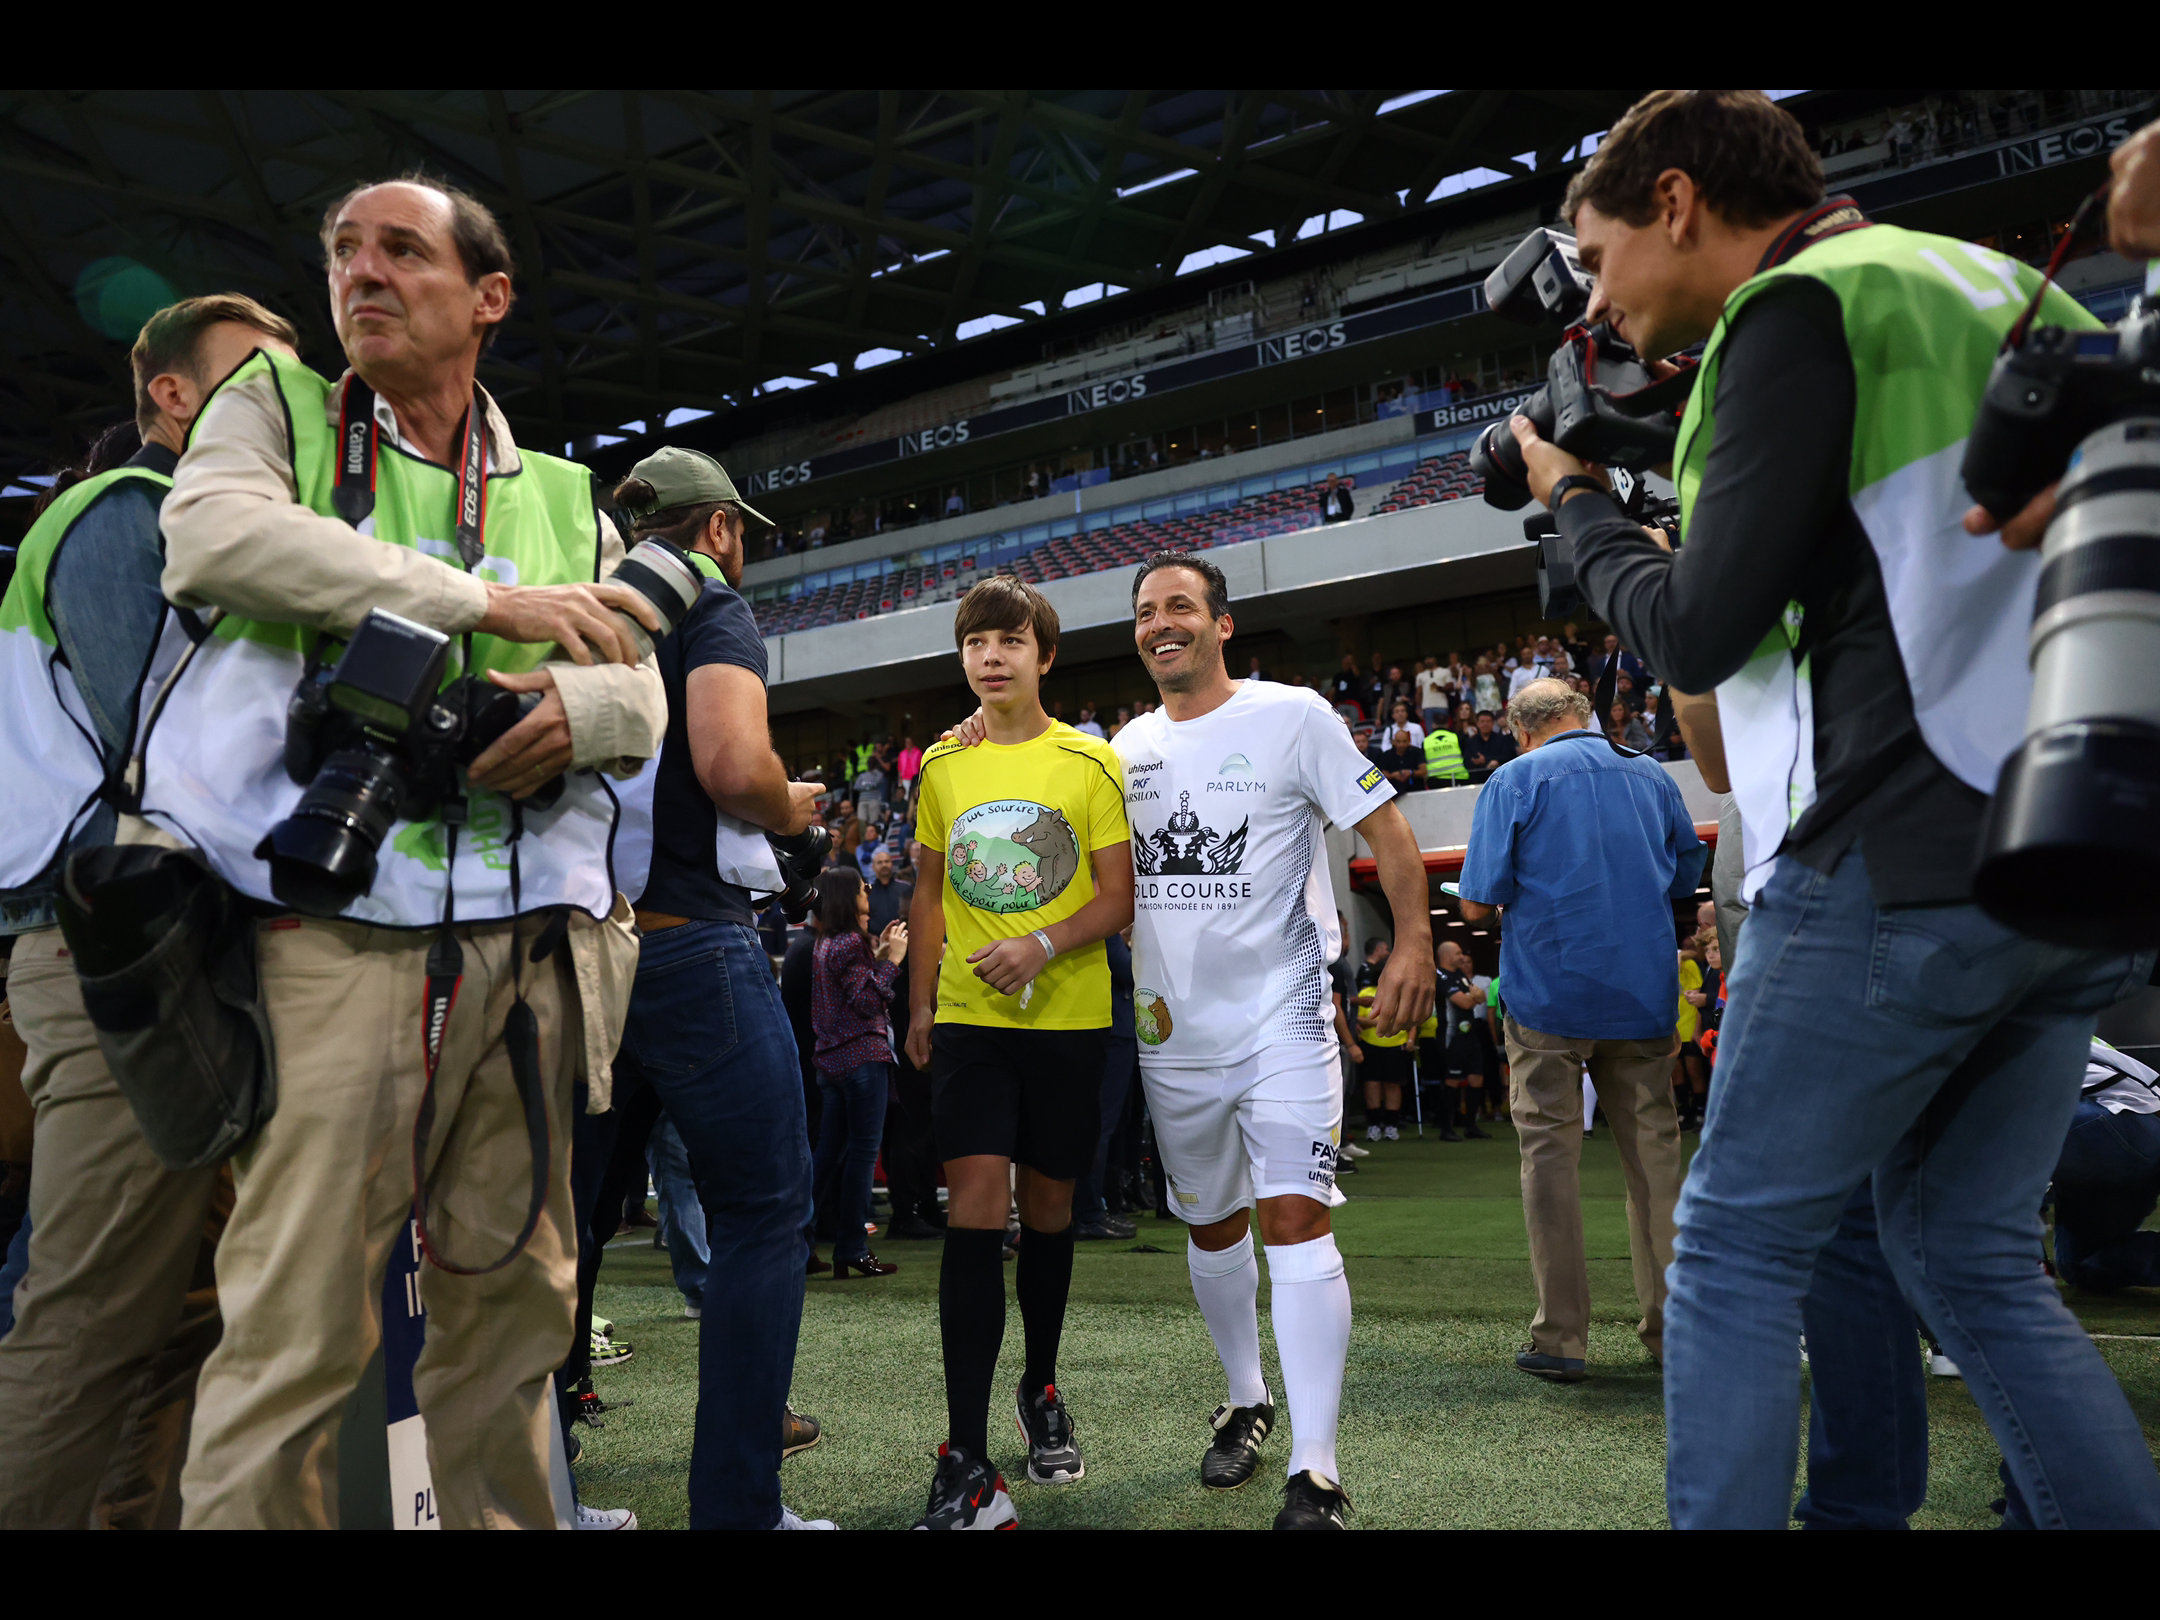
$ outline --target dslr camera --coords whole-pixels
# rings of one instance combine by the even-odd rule
[[[253,853],[270,865],[272,893],[280,903],[312,916],[336,916],[373,886],[381,843],[397,819],[424,820],[460,792],[458,773],[537,706],[542,694],[509,692],[467,672],[446,683],[451,638],[378,608],[360,624],[334,666],[309,670],[289,701],[284,759],[287,775],[305,790],[291,814],[272,827]],[[702,579],[682,551],[661,539],[647,538],[636,544],[610,578],[638,591],[658,611],[663,637],[676,627],[702,592]],[[524,801],[543,812],[559,801],[564,783],[558,775]],[[655,640],[632,616],[617,611],[645,652]]]
[[[1692,359],[1664,379],[1654,377],[1646,363],[1604,323],[1585,328],[1581,323],[1595,284],[1581,269],[1573,236],[1546,226],[1531,232],[1486,279],[1483,295],[1494,314],[1531,326],[1558,319],[1567,330],[1550,360],[1547,383],[1518,409],[1544,439],[1588,462],[1640,472],[1670,461],[1695,373]],[[1500,420],[1480,435],[1470,454],[1470,467],[1484,482],[1485,501],[1503,510],[1517,510],[1531,500],[1527,469],[1507,419]]]
[[[2055,511],[2045,535],[2029,652],[2034,679],[2025,740],[2004,766],[1989,808],[1974,880],[1976,899],[1992,916],[2030,936],[2059,943],[2122,950],[2160,945],[2160,311],[2149,291],[2122,323],[2103,331],[2016,330],[1995,364],[1967,446],[1961,475],[1972,498],[2000,519],[2017,513],[2053,480],[2061,479]]]

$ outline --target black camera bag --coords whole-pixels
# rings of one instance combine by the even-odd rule
[[[217,876],[197,850],[115,844],[79,851],[67,860],[56,906],[100,1049],[154,1154],[172,1170],[185,1170],[220,1163],[251,1138],[276,1110],[275,1053],[257,966],[257,917],[246,899]]]

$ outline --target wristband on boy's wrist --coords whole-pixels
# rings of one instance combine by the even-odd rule
[[[1045,931],[1040,929],[1031,930],[1032,937],[1037,941],[1044,951],[1046,964],[1055,958],[1057,952],[1055,947]]]

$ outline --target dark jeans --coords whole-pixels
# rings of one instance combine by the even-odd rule
[[[1880,1247],[1871,1180],[1862,1182],[1847,1203],[1834,1236],[1819,1254],[1801,1312],[1810,1362],[1811,1401],[1806,1488],[1792,1514],[1808,1529],[1903,1529],[1925,1499],[1928,1463],[1928,1425],[1925,1384],[1913,1314]]]
[[[815,1158],[815,1204],[821,1227],[829,1214],[834,1232],[834,1260],[860,1260],[869,1253],[865,1229],[871,1210],[874,1172],[886,1115],[890,1063],[875,1061],[839,1075],[819,1070],[822,1105],[820,1132]]]
[[[2080,1100],[2054,1174],[2056,1264],[2061,1276],[2080,1287],[2095,1290],[2160,1286],[2160,1234],[2139,1230],[2160,1201],[2160,1116],[2110,1112],[2098,1103]]]
[[[1137,1038],[1111,1033],[1105,1041],[1105,1063],[1101,1094],[1101,1131],[1092,1169],[1076,1183],[1073,1205],[1074,1220],[1081,1225],[1101,1220],[1106,1213],[1103,1188],[1112,1142],[1122,1126],[1137,1067]]]
[[[811,1166],[794,1041],[763,946],[751,927],[695,922],[645,936],[617,1076],[631,1072],[654,1089],[687,1148],[706,1220],[710,1257],[700,1338],[699,1401],[689,1483],[691,1527],[770,1529],[780,1518],[779,1468],[783,1426],[804,1299],[804,1250],[811,1219]]]

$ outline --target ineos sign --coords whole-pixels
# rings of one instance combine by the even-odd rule
[[[959,422],[900,435],[898,439],[898,454],[902,457],[955,446],[968,442],[970,422],[964,420]]]
[[[748,493],[759,494],[787,488],[812,478],[811,462],[805,460],[798,463],[752,472],[747,478]]]
[[[1143,398],[1147,394],[1148,376],[1145,372],[1067,391],[1066,408],[1069,415]]]
[[[1259,343],[1258,363],[1265,365],[1316,354],[1344,346],[1348,340],[1344,322],[1338,321],[1326,325],[1263,340]]]

